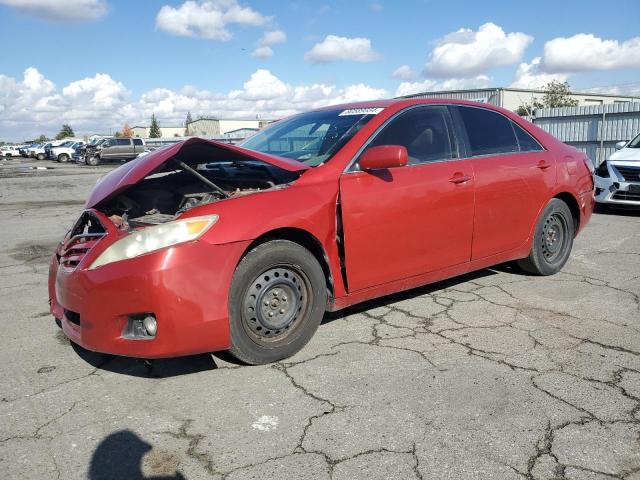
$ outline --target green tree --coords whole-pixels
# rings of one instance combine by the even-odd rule
[[[159,123],[155,115],[155,113],[152,113],[149,135],[150,138],[160,138],[162,135]]]
[[[70,125],[66,124],[63,124],[61,129],[59,133],[55,136],[57,140],[61,140],[68,137],[72,137],[74,136],[74,132]]]
[[[114,135],[115,138],[119,138],[123,137],[123,133],[119,131],[116,131]]]
[[[43,143],[48,141],[49,139],[46,135],[42,134],[34,140],[38,143]]]
[[[569,107],[578,106],[578,101],[570,97],[571,93],[569,84],[566,82],[562,82],[554,80],[546,84],[543,89],[545,92],[543,99],[544,106],[548,108]]]
[[[534,99],[531,104],[525,102],[524,104],[520,105],[516,111],[517,114],[521,116],[533,116],[535,110],[539,108],[543,108],[544,106],[543,104]]]
[[[193,121],[192,118],[190,111],[188,111],[187,114],[185,121],[185,130],[184,134],[185,136],[189,136],[190,135],[189,128],[189,124]]]

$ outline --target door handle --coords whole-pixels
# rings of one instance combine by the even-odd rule
[[[551,164],[548,164],[546,161],[542,160],[535,166],[538,168],[542,170],[545,170],[551,167]]]
[[[449,182],[456,184],[461,184],[469,181],[472,180],[472,177],[468,175],[465,175],[461,173],[455,173],[449,180]]]

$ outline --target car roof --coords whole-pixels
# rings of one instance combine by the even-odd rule
[[[495,106],[491,104],[451,98],[394,98],[392,99],[386,99],[370,101],[364,101],[333,105],[312,110],[315,111],[324,111],[348,109],[379,108],[387,108],[393,106],[405,107],[413,105],[434,104],[441,104],[479,106],[499,111],[505,111],[504,109]]]

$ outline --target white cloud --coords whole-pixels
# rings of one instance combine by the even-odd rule
[[[327,35],[323,41],[314,45],[311,50],[305,53],[304,59],[314,63],[327,63],[339,61],[372,62],[380,58],[379,54],[372,49],[371,41],[367,38],[350,38],[333,35]]]
[[[392,75],[394,78],[398,78],[406,81],[414,79],[416,77],[416,73],[414,71],[410,66],[406,65],[402,65],[395,70]]]
[[[545,43],[542,64],[543,69],[547,72],[579,72],[633,68],[640,68],[640,36],[621,42],[614,40],[604,40],[591,34],[578,34],[567,38],[561,37],[553,39]]]
[[[232,37],[231,32],[227,29],[227,25],[238,24],[252,26],[261,26],[267,23],[270,19],[249,7],[242,6],[235,0],[188,0],[176,8],[169,5],[163,6],[157,14],[156,23],[157,28],[173,35],[204,38],[219,41],[229,41]]]
[[[258,41],[256,49],[252,52],[252,56],[259,58],[268,58],[273,56],[273,49],[270,47],[276,44],[280,44],[286,42],[286,35],[284,31],[278,30],[271,31],[265,32],[261,39]]]
[[[387,91],[362,84],[350,85],[340,88],[332,84],[320,83],[301,85],[293,85],[286,83],[268,70],[260,69],[253,73],[241,88],[225,93],[188,86],[178,90],[158,88],[146,92],[136,99],[132,98],[131,92],[120,82],[103,73],[72,82],[60,89],[34,68],[28,68],[21,80],[0,74],[0,135],[3,140],[20,140],[34,137],[42,133],[54,135],[63,123],[69,123],[78,134],[116,131],[127,121],[130,125],[148,125],[151,114],[155,113],[163,126],[176,126],[182,124],[189,110],[194,117],[200,115],[233,118],[254,118],[258,114],[265,118],[278,118],[298,112],[333,104],[365,100],[373,100],[388,97]]]
[[[478,31],[464,28],[449,34],[442,38],[432,52],[426,65],[426,73],[434,76],[453,77],[464,77],[473,76],[495,67],[510,65],[520,61],[527,46],[533,41],[532,37],[521,32],[505,33],[501,27],[492,23],[485,23],[479,27]]]
[[[562,82],[566,81],[568,77],[568,74],[554,73],[547,73],[541,70],[541,57],[537,57],[533,59],[531,63],[521,63],[518,67],[516,71],[513,83],[509,86],[517,88],[539,89],[554,80]]]
[[[108,12],[106,0],[0,0],[0,4],[10,6],[21,12],[47,20],[54,21],[73,22],[90,21],[98,19],[104,16]]]
[[[440,91],[479,88],[486,88],[490,86],[491,80],[487,75],[479,75],[478,76],[469,78],[453,78],[442,81],[437,81],[432,79],[428,79],[422,82],[402,82],[396,90],[395,96],[402,96],[419,93],[427,91]]]

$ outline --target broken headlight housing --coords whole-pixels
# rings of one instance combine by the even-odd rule
[[[595,173],[596,175],[602,178],[609,178],[610,176],[608,168],[608,161],[604,161],[596,168]]]
[[[111,245],[96,258],[88,269],[91,270],[110,263],[133,258],[168,247],[198,239],[212,226],[218,221],[218,215],[208,215],[173,221],[140,230],[134,231]]]

